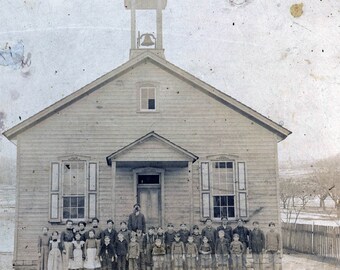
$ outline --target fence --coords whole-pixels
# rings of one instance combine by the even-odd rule
[[[299,252],[308,254],[312,254],[324,257],[333,258],[340,260],[340,227],[323,226],[303,224],[282,223],[282,231],[283,247],[287,249]]]

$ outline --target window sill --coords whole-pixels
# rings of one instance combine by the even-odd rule
[[[154,110],[140,110],[136,112],[138,113],[142,113],[140,114],[146,113],[147,114],[152,113],[156,113],[156,114],[161,112]]]

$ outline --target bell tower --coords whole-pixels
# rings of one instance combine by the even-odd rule
[[[164,58],[163,38],[162,25],[162,11],[166,8],[167,0],[124,0],[125,8],[131,11],[131,40],[130,59],[133,58],[142,53],[146,50],[149,50],[158,55]],[[156,34],[150,33],[141,33],[137,28],[136,13],[145,10],[152,10],[156,11]]]

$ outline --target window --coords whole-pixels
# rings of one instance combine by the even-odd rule
[[[201,162],[201,182],[202,218],[211,217],[209,218],[219,219],[223,216],[227,216],[229,219],[244,218],[248,216],[247,201],[246,167],[244,162],[228,161],[216,161],[212,162]]]
[[[154,87],[141,87],[140,90],[140,110],[143,111],[155,111],[156,109],[156,88]]]
[[[97,202],[96,204],[97,188],[97,163],[78,160],[71,160],[73,161],[53,162],[51,168],[51,184],[50,191],[51,195],[50,202],[50,222],[59,222],[67,219],[78,220],[82,220],[94,217],[96,216]]]

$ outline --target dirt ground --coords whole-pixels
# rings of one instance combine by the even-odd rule
[[[333,264],[324,262],[322,260],[315,257],[302,254],[284,254],[282,261],[282,269],[285,270],[340,270],[340,263],[337,267],[333,262]],[[0,270],[12,270],[12,253],[0,253]]]

